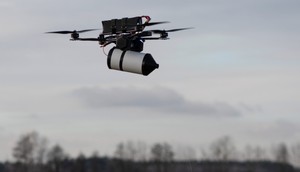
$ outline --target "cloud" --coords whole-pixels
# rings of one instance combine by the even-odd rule
[[[259,125],[254,128],[251,129],[248,133],[257,137],[258,136],[265,138],[276,140],[280,139],[281,140],[287,140],[292,138],[296,138],[299,132],[300,128],[298,123],[289,120],[283,119],[277,119],[279,120],[272,121],[269,123],[264,123],[264,125]]]
[[[241,114],[240,110],[224,102],[207,103],[190,101],[186,99],[182,95],[175,91],[171,89],[160,87],[155,87],[151,89],[144,89],[132,87],[114,87],[110,88],[92,87],[86,87],[77,89],[72,92],[72,96],[74,96],[87,106],[91,108],[115,107],[120,108],[127,108],[127,107],[143,109],[152,110],[168,113],[191,114],[197,115],[218,116],[240,116]]]

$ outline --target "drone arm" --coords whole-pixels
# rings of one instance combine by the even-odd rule
[[[95,41],[100,42],[98,43],[102,46],[100,47],[104,47],[112,43],[115,43],[116,41],[116,37],[114,36],[109,36],[105,38],[104,37],[92,38],[84,38],[70,39],[73,41]]]
[[[97,38],[79,38],[74,40],[77,41],[77,40],[80,41],[99,41],[99,39]]]
[[[166,40],[170,38],[155,37],[149,37],[147,38],[141,38],[144,40]]]

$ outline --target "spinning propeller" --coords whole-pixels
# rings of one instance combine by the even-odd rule
[[[158,34],[164,34],[170,32],[175,32],[185,30],[192,29],[194,28],[189,27],[191,28],[180,28],[176,29],[164,30],[149,30],[152,32]]]
[[[78,30],[68,31],[58,31],[46,32],[48,35],[48,33],[53,34],[71,34],[72,39],[75,40],[79,38],[79,33],[89,32],[91,31],[100,30],[98,29],[85,29],[87,30],[82,30],[76,31]]]
[[[144,39],[146,40],[150,40],[163,39],[167,39],[169,31],[170,32],[175,32],[185,30],[192,29],[194,28],[191,27],[187,28],[180,28],[176,29],[164,30],[150,30],[147,32],[151,32],[155,34],[160,34],[161,36],[157,38],[158,37],[146,38]]]
[[[85,29],[87,30],[83,30],[75,31],[77,30],[69,31],[59,31],[45,32],[47,33],[62,34],[71,34],[78,33],[76,34],[81,33],[93,31],[98,30],[100,29]]]
[[[171,23],[167,21],[162,21],[164,22],[151,22],[142,24],[141,26],[145,26],[143,27],[149,26],[158,25],[158,24]]]

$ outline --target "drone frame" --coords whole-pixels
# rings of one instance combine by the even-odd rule
[[[150,22],[151,18],[145,15],[143,16],[139,16],[130,18],[114,19],[102,21],[103,30],[97,38],[81,38],[79,34],[82,33],[97,30],[99,29],[91,29],[76,31],[77,30],[71,31],[62,31],[46,32],[48,33],[71,34],[71,41],[95,41],[99,42],[100,46],[104,47],[112,43],[116,44],[116,47],[124,51],[129,50],[139,52],[143,51],[143,43],[147,40],[164,40],[168,39],[168,32],[172,32],[184,30],[192,28],[184,28],[168,30],[149,30],[143,31],[147,26],[151,26],[161,24],[170,23],[166,21],[160,22]],[[159,34],[159,37],[153,37],[152,38],[153,34]],[[143,23],[143,19],[146,21]]]
[[[160,24],[169,23],[165,21],[161,22],[150,22],[151,18],[148,16],[138,16],[138,17],[115,19],[102,21],[103,30],[97,38],[81,38],[79,33],[82,33],[97,30],[99,29],[90,29],[75,31],[59,31],[47,32],[45,33],[64,34],[71,34],[71,41],[97,41],[103,49],[104,54],[107,56],[107,64],[109,69],[111,69],[128,72],[145,75],[145,76],[149,75],[152,71],[159,68],[159,64],[156,63],[151,54],[147,53],[142,53],[144,46],[144,42],[147,40],[168,40],[168,32],[174,32],[188,29],[192,28],[183,28],[167,30],[145,30],[146,27]],[[104,47],[113,43],[116,45],[112,48],[111,48],[108,54],[105,54]],[[153,36],[153,34],[159,34],[159,36]]]

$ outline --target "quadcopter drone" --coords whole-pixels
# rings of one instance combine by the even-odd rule
[[[79,34],[82,33],[97,30],[99,29],[91,29],[76,31],[59,31],[47,32],[45,33],[64,34],[71,34],[71,41],[95,41],[99,42],[100,46],[104,48],[106,46],[112,43],[116,44],[109,52],[107,56],[107,64],[109,69],[111,69],[128,72],[145,75],[145,77],[160,66],[156,63],[151,54],[147,53],[142,53],[145,40],[164,40],[168,39],[168,33],[183,30],[190,29],[192,28],[183,28],[167,30],[143,30],[148,26],[152,26],[154,25],[167,23],[169,22],[150,22],[151,18],[148,16],[138,16],[138,17],[115,19],[102,21],[103,30],[97,38],[81,38]],[[157,34],[160,36],[152,37],[153,34]]]

